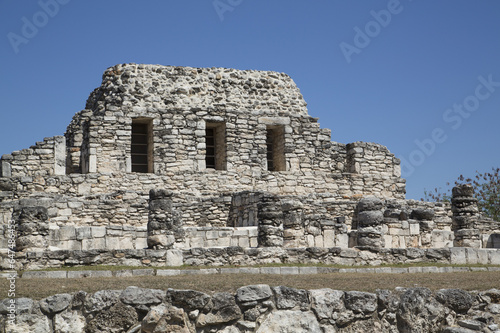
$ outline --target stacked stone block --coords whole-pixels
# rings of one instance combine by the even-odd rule
[[[126,249],[110,250],[104,249],[82,250],[66,250],[38,252],[16,252],[15,270],[39,270],[44,268],[61,267],[71,265],[118,265],[141,266],[179,266],[183,265],[196,266],[242,266],[263,265],[272,263],[295,264],[320,264],[350,266],[378,266],[384,264],[416,264],[437,264],[428,270],[424,270],[420,267],[411,267],[402,272],[451,272],[450,267],[443,267],[438,269],[439,264],[454,265],[474,265],[478,264],[496,266],[500,265],[500,249],[480,249],[455,247],[438,249],[422,249],[410,248],[406,249],[346,248],[336,248],[323,249],[315,247],[303,248],[287,248],[271,247],[245,248],[237,246],[224,247],[175,249],[168,250],[164,249],[157,250],[151,249]],[[10,270],[10,262],[7,253],[0,253],[0,268]],[[339,272],[340,268],[330,267],[317,267],[316,272],[325,273]],[[340,272],[348,272],[368,273],[365,268],[354,267],[350,270],[341,270]],[[279,267],[267,267],[259,272],[277,272],[281,271]],[[488,271],[498,271],[499,267],[487,267]],[[383,273],[385,268],[375,268],[378,272]],[[398,272],[399,267],[385,272]],[[248,269],[247,273],[255,271],[254,267]],[[471,271],[465,267],[463,271]]]
[[[136,227],[117,225],[112,225],[104,227],[91,226],[85,227],[65,226],[61,227],[57,226],[51,226],[48,235],[49,248],[53,250],[83,250],[106,249],[110,250],[127,249],[142,249],[147,248],[147,232],[146,227]]]
[[[35,251],[42,251],[48,249],[48,237],[49,233],[48,214],[46,207],[36,206],[34,207],[21,207],[14,211],[13,218],[17,225],[16,251],[21,251],[28,249]]]
[[[307,242],[304,227],[304,214],[302,205],[301,201],[287,200],[282,202],[283,218],[283,235],[284,241],[283,246],[286,247],[298,248],[307,246]]]
[[[258,204],[258,212],[257,216],[258,220],[258,247],[283,247],[283,211],[279,197],[265,193],[261,198],[260,202]]]
[[[480,248],[481,246],[480,230],[476,228],[476,224],[479,218],[477,202],[478,201],[474,196],[474,191],[472,185],[467,184],[457,186],[452,189],[452,201],[453,223],[455,236],[454,245],[458,247],[467,247]]]
[[[46,137],[42,142],[38,142],[29,148],[3,155],[0,161],[0,177],[8,178],[13,177],[38,178],[42,182],[45,176],[58,175],[64,175],[66,172],[66,144],[64,136]]]
[[[411,211],[410,218],[410,223],[415,220],[418,225],[418,229],[420,237],[420,245],[427,248],[432,246],[432,233],[435,229],[437,225],[433,222],[435,213],[432,209],[417,208]],[[411,247],[417,247],[416,245]]]
[[[181,219],[172,207],[172,193],[165,190],[150,190],[149,214],[147,231],[148,229],[148,237],[147,239],[148,247],[156,249],[165,249],[172,248],[175,242],[182,242],[184,238],[184,232]]]
[[[228,226],[235,227],[242,227],[257,226],[258,222],[258,218],[257,215],[258,209],[257,205],[261,198],[262,194],[261,192],[244,191],[232,194],[231,199],[231,206],[228,219]]]
[[[380,199],[373,197],[368,197],[360,200],[358,207],[358,213],[357,217],[358,221],[357,238],[357,245],[363,247],[383,248],[385,245],[384,235],[382,225],[384,220],[383,209],[383,203]]]
[[[185,236],[183,242],[178,242],[174,244],[174,248],[184,249],[185,248],[200,248],[221,247],[238,246],[244,248],[257,247],[258,227],[253,227],[220,228],[212,227],[188,227],[184,228]]]

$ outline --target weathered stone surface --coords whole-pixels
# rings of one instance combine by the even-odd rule
[[[28,313],[31,312],[32,308],[34,304],[33,300],[28,298],[19,298],[15,299],[15,308],[16,314]],[[0,314],[4,315],[8,313],[9,313],[10,306],[13,304],[10,299],[3,299],[0,303]]]
[[[121,290],[103,290],[92,294],[88,294],[85,299],[84,303],[84,307],[85,311],[89,313],[93,313],[98,312],[110,307],[119,301],[120,296],[122,292]]]
[[[42,299],[39,304],[42,311],[50,315],[60,312],[64,310],[71,304],[72,298],[71,294],[59,294]]]
[[[297,308],[304,311],[309,309],[310,304],[307,291],[302,289],[296,289],[282,286],[272,288],[275,294],[276,300],[276,307],[281,310],[286,309],[292,309]]]
[[[351,310],[356,313],[369,314],[373,312],[377,309],[377,295],[372,293],[354,291],[350,291],[345,293],[345,304],[346,308]]]
[[[267,285],[262,284],[260,285],[254,285],[242,287],[237,290],[237,294],[236,299],[237,297],[238,302],[244,303],[249,302],[260,301],[265,300],[269,298],[273,295],[271,288]]]
[[[152,307],[141,323],[141,332],[146,333],[172,332],[175,333],[190,333],[186,319],[186,315],[183,310],[169,305],[162,304],[157,306]]]
[[[397,313],[397,326],[400,332],[440,332],[441,328],[445,323],[445,318],[447,314],[445,307],[434,299],[430,290],[425,288],[413,288],[407,290],[401,295],[399,307]]]
[[[452,196],[455,197],[472,197],[474,194],[474,190],[472,186],[468,184],[463,184],[461,185],[460,185],[453,187],[452,192]]]
[[[144,301],[136,307],[122,303],[119,299],[118,291],[102,291],[91,294],[81,292],[74,294],[70,306],[60,312],[42,312],[37,303],[27,299],[18,303],[23,308],[18,310],[16,326],[9,324],[4,300],[0,304],[0,330],[6,332],[95,333],[99,332],[110,333],[125,332],[129,333],[192,332],[208,333],[213,332],[239,333],[246,332],[348,332],[448,332],[454,333],[475,332],[495,332],[499,329],[496,323],[500,310],[496,308],[499,292],[495,289],[475,293],[470,307],[472,294],[464,291],[452,289],[443,289],[433,294],[430,290],[423,288],[388,290],[378,290],[376,294],[352,291],[345,292],[331,289],[301,290],[280,286],[268,290],[262,285],[248,286],[247,291],[253,295],[248,302],[236,302],[237,294],[217,293],[212,296],[203,293],[187,290],[169,290],[164,303],[146,305]],[[53,306],[59,303],[48,297],[43,301]],[[96,302],[95,307],[91,305],[92,299]],[[171,305],[173,300],[178,306]]]
[[[237,320],[241,318],[242,314],[240,309],[236,303],[235,296],[228,293],[217,293],[211,298],[212,305],[209,313],[201,313],[198,317],[196,324],[197,327],[204,327],[210,325],[216,325],[226,323]]]
[[[358,221],[360,226],[363,227],[375,226],[380,225],[383,221],[384,220],[383,213],[382,211],[363,211],[358,214]]]
[[[433,219],[435,214],[434,210],[429,209],[417,208],[413,210],[412,211],[410,215],[410,219],[421,220],[431,220]]]
[[[202,292],[191,290],[180,290],[168,289],[166,294],[166,298],[167,302],[173,305],[184,309],[189,312],[195,310],[200,310],[204,309],[209,302],[212,297],[207,294]]]
[[[383,248],[385,245],[385,241],[383,237],[383,232],[377,227],[365,227],[367,228],[357,229],[357,245],[363,247]]]
[[[500,303],[500,289],[493,288],[481,293],[481,295],[488,296],[492,303]]]
[[[259,333],[298,333],[321,332],[319,324],[313,313],[309,311],[305,312],[299,311],[283,310],[281,311],[276,311],[270,314],[261,325],[256,332]]]
[[[400,299],[399,295],[397,295],[393,292],[389,290],[377,290],[376,295],[377,293],[378,301],[378,307],[379,311],[387,310],[389,312],[396,312],[398,308]]]
[[[461,327],[447,327],[441,332],[444,333],[471,333],[478,332],[476,331]]]
[[[473,303],[473,297],[467,292],[462,290],[456,289],[440,289],[436,294],[436,298],[439,302],[448,307],[457,313],[466,313],[472,307]]]
[[[379,198],[371,196],[367,197],[365,197],[360,200],[358,204],[358,210],[361,211],[376,211],[380,210],[384,207],[384,203]]]
[[[481,322],[477,320],[468,319],[464,319],[462,320],[458,320],[458,322],[457,322],[459,326],[470,329],[475,331],[479,331],[486,327],[485,323]]]
[[[100,312],[91,320],[87,323],[86,333],[110,333],[125,332],[138,321],[138,317],[137,313],[133,307],[119,302],[110,308]]]
[[[49,319],[45,316],[33,314],[21,314],[16,317],[16,323],[13,325],[7,322],[6,327],[6,332],[13,333],[28,333],[26,332],[35,333],[52,333]]]
[[[344,292],[342,291],[325,288],[326,289],[320,289],[310,290],[309,293],[311,297],[311,307],[314,312],[319,319],[327,319],[332,318],[332,314],[335,312],[339,312],[345,310],[344,299]]]
[[[120,297],[120,301],[125,304],[131,305],[137,308],[142,310],[146,309],[146,306],[156,305],[164,301],[165,297],[165,292],[161,290],[153,289],[140,288],[132,286],[133,287],[128,287],[121,293]]]
[[[54,320],[54,332],[59,333],[83,333],[85,328],[86,322],[85,318],[82,314],[77,311],[65,311],[55,315]]]

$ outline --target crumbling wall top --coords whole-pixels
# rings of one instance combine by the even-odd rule
[[[171,66],[132,64],[120,64],[109,68],[104,72],[101,86],[92,92],[87,102],[86,108],[99,112],[106,110],[109,105],[124,107],[145,108],[153,108],[158,110],[177,109],[189,110],[193,108],[199,109],[242,110],[254,111],[259,110],[267,110],[302,114],[307,115],[307,104],[295,83],[287,74],[270,71],[242,70],[223,68],[199,68]]]

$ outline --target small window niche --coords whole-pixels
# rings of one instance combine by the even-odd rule
[[[284,126],[280,126],[267,126],[266,140],[267,152],[267,171],[286,171],[285,149],[284,130]]]
[[[206,149],[206,155],[205,160],[207,169],[226,170],[226,128],[225,123],[221,122],[206,122],[206,133],[205,137]]]
[[[131,172],[148,173],[153,173],[153,147],[152,124],[152,118],[138,118],[132,120],[131,151]]]

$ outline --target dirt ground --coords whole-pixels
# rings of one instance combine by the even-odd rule
[[[273,286],[285,286],[302,289],[311,289],[328,288],[347,291],[352,290],[373,292],[377,289],[393,289],[397,287],[425,287],[435,290],[445,288],[457,288],[467,290],[485,290],[493,288],[500,288],[500,271],[493,272],[425,273],[400,274],[346,273],[338,273],[307,275],[264,275],[244,274],[184,275],[168,277],[160,276],[151,276],[67,279],[25,279],[21,278],[16,280],[16,297],[26,297],[37,299],[60,293],[69,293],[82,290],[90,293],[106,289],[124,289],[129,286],[167,290],[168,288],[181,289],[193,289],[209,293],[225,291],[232,292],[242,286],[256,284],[267,284]],[[0,299],[7,298],[10,282],[6,279],[0,279]]]

